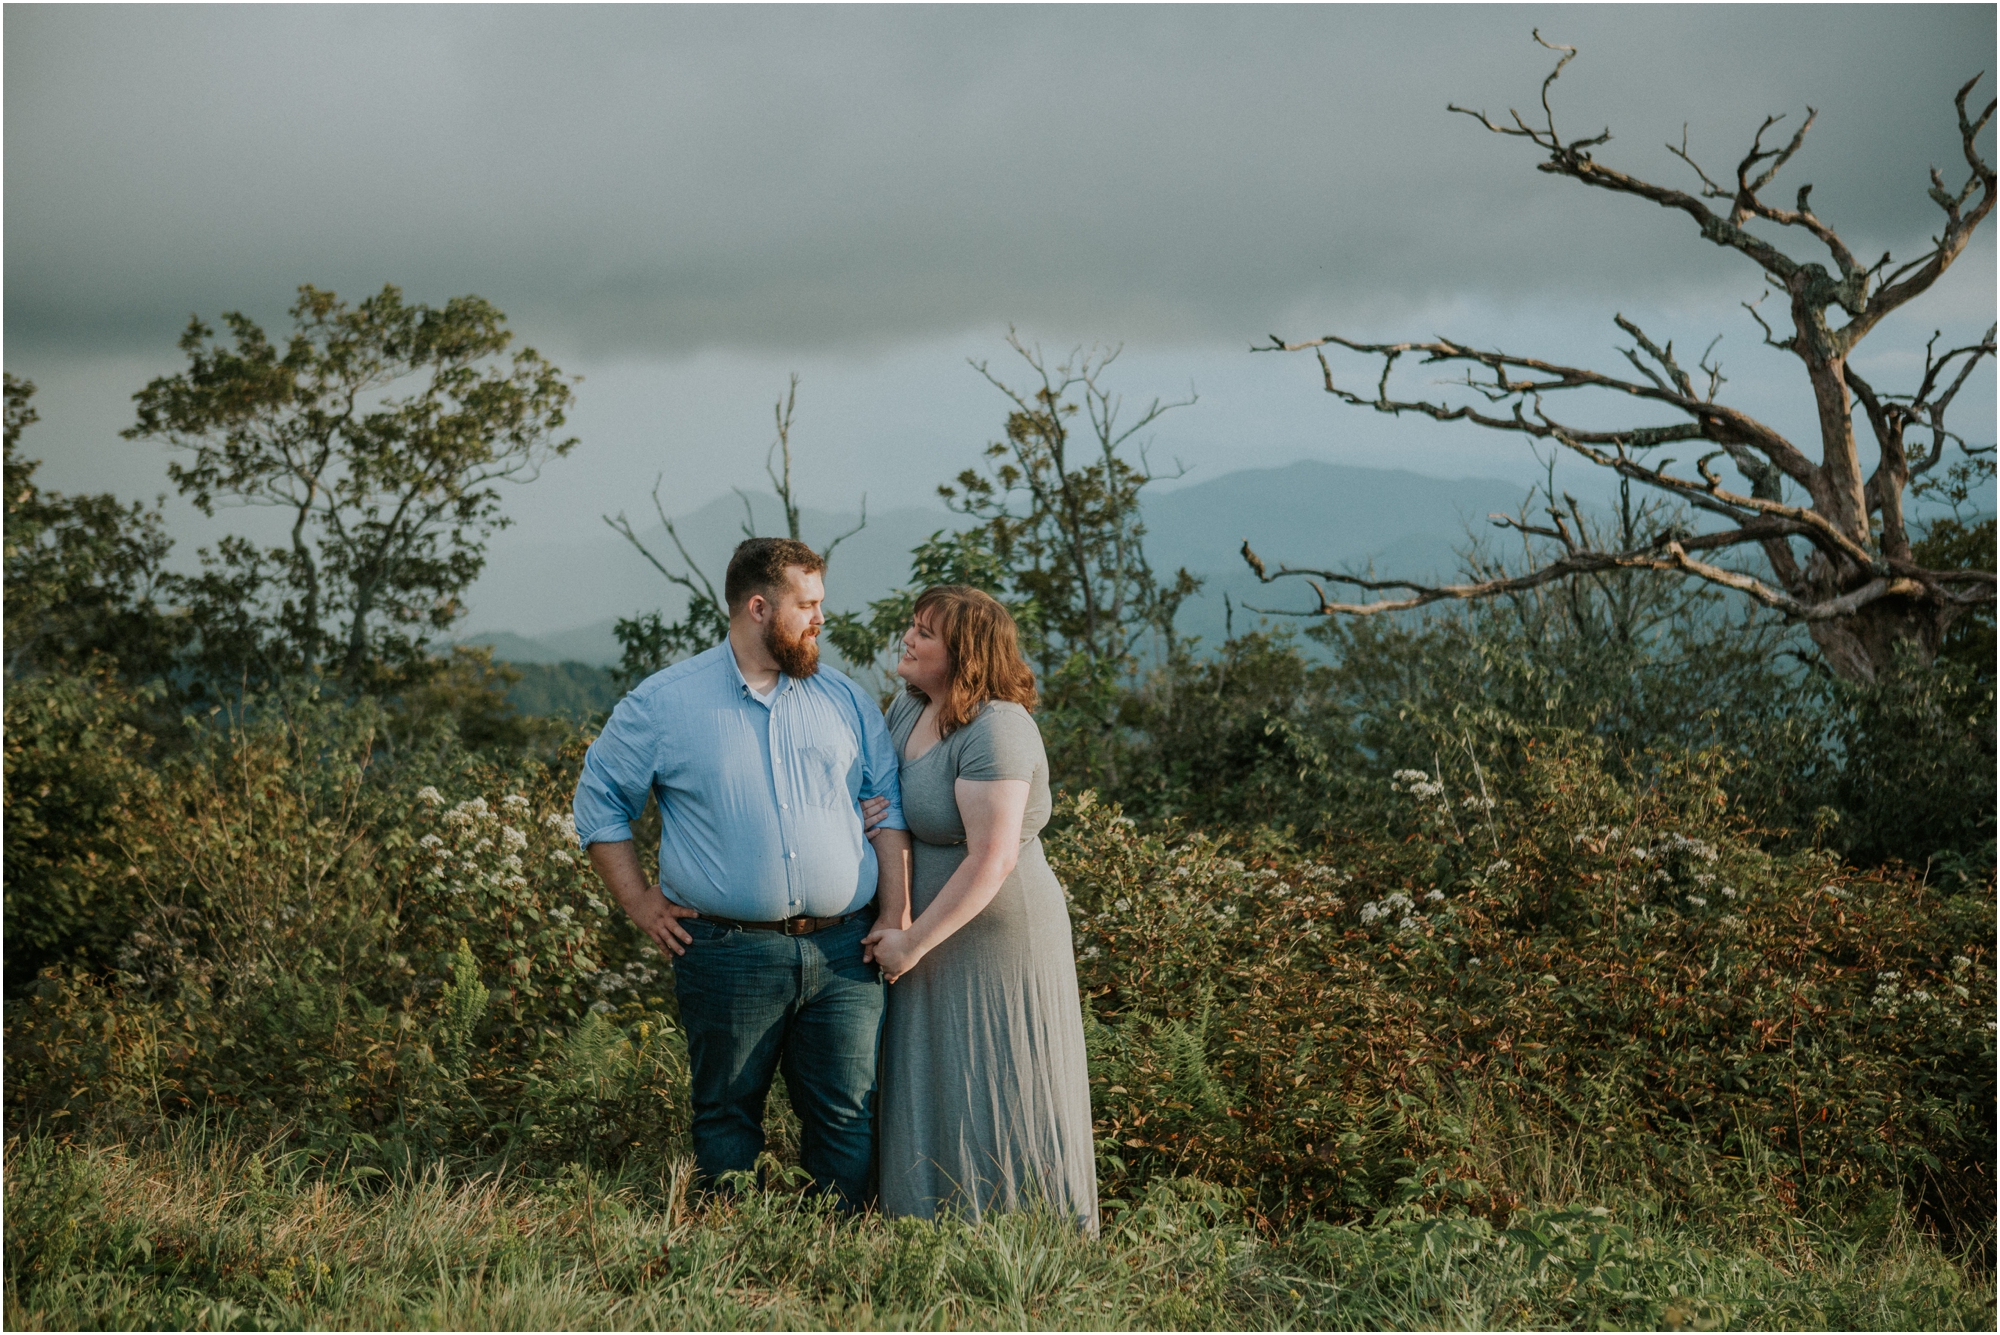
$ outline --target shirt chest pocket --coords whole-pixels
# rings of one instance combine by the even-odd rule
[[[858,754],[852,751],[815,746],[803,748],[799,753],[801,799],[809,805],[824,808],[851,807],[855,800],[854,794],[858,789]],[[854,786],[850,786],[850,778],[855,780]]]

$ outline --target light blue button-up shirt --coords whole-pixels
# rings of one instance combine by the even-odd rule
[[[827,666],[804,680],[783,677],[768,706],[750,692],[727,642],[652,675],[624,697],[587,753],[573,803],[580,845],[627,841],[649,793],[657,797],[663,820],[658,864],[667,897],[702,913],[749,921],[842,915],[866,905],[876,893],[878,861],[862,830],[858,804],[862,797],[886,796],[891,803],[881,828],[902,829],[897,757],[877,702],[846,677]]]

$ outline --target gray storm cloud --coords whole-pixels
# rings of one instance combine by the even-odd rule
[[[1755,280],[1674,218],[1536,174],[1532,151],[1445,111],[1446,102],[1527,111],[1553,58],[1530,42],[1530,27],[1583,50],[1552,93],[1560,127],[1617,136],[1599,156],[1657,180],[1691,181],[1661,145],[1682,132],[1713,174],[1729,171],[1763,114],[1819,107],[1820,122],[1787,180],[1816,183],[1815,206],[1861,249],[1919,250],[1934,221],[1924,176],[1932,163],[1959,177],[1950,91],[1993,60],[1992,7],[814,7],[11,7],[5,11],[6,335],[20,347],[159,348],[189,315],[239,307],[273,319],[301,280],[357,294],[393,280],[424,301],[476,290],[527,327],[601,355],[679,355],[704,347],[807,349],[903,340],[1005,320],[1171,341],[1240,341],[1313,311],[1391,312],[1453,299],[1621,297],[1662,302]]]

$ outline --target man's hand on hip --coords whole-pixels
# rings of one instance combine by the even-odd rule
[[[679,919],[698,917],[698,911],[667,901],[662,887],[648,887],[648,904],[642,906],[641,911],[630,914],[638,925],[665,951],[679,957],[693,938],[679,924]]]
[[[592,866],[607,889],[636,924],[652,938],[663,952],[677,957],[693,939],[680,925],[679,920],[699,916],[695,910],[675,904],[665,898],[661,888],[647,883],[640,868],[634,844],[627,840],[614,843],[592,843],[588,850]]]

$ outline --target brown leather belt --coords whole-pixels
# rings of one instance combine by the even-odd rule
[[[748,922],[711,915],[701,915],[702,921],[745,930],[772,931],[788,936],[806,935],[844,923],[869,910],[871,905],[840,916],[817,918],[802,915],[776,921]]]

